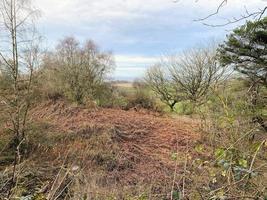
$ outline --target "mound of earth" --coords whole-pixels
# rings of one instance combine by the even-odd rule
[[[104,108],[92,109],[88,109],[81,107],[71,106],[62,101],[57,102],[47,102],[40,105],[33,109],[31,114],[33,121],[47,122],[53,126],[53,129],[60,133],[76,135],[83,134],[90,134],[87,127],[92,127],[96,130],[94,134],[100,134],[104,130],[113,130],[108,133],[112,134],[111,143],[117,143],[116,151],[113,151],[114,144],[103,144],[97,148],[96,146],[101,143],[102,137],[97,138],[97,142],[93,142],[96,149],[105,148],[105,152],[115,152],[116,156],[116,161],[115,165],[109,162],[107,170],[108,176],[125,185],[136,185],[140,183],[145,183],[149,184],[158,183],[164,185],[170,189],[176,165],[178,173],[183,173],[183,162],[177,164],[175,160],[183,160],[185,155],[199,138],[198,129],[198,124],[189,118],[178,117],[174,118],[167,116],[161,116],[156,113],[152,113],[144,110],[138,111],[133,110],[127,111],[116,109],[108,109]],[[81,143],[77,143],[76,147],[82,151],[85,139]],[[111,142],[105,140],[104,143]],[[174,160],[174,156],[179,157]],[[101,163],[105,159],[100,159]],[[88,139],[89,143],[93,141]],[[89,170],[93,170],[92,166]]]

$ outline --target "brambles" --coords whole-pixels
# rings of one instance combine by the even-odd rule
[[[191,169],[196,173],[194,180],[196,185],[204,184],[208,184],[207,188],[198,187],[199,191],[204,198],[233,198],[235,197],[253,199],[257,198],[264,199],[267,193],[265,186],[267,181],[264,176],[266,167],[263,163],[266,158],[264,144],[266,141],[265,132],[259,124],[254,124],[251,120],[253,113],[245,95],[247,89],[241,80],[233,80],[224,84],[224,87],[219,87],[211,102],[207,105],[206,110],[202,112],[203,126],[201,144],[201,148],[195,148],[199,154],[199,158],[193,161],[195,168]],[[203,182],[199,179],[206,179]],[[199,171],[197,168],[204,169]]]

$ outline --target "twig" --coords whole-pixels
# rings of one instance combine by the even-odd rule
[[[213,13],[203,18],[201,18],[193,21],[203,21],[209,18],[218,14],[223,6],[227,4],[227,0],[223,0],[219,5],[217,8],[217,10]]]
[[[251,164],[249,170],[250,171],[252,171],[253,166],[257,155],[262,146],[263,145],[264,145],[267,140],[263,140],[265,141],[262,141],[260,145],[257,149],[255,153],[251,162]]]
[[[171,193],[171,200],[173,200],[173,196],[175,184],[177,175],[177,171],[178,161],[178,137],[176,133],[176,156],[177,154],[175,165],[175,169],[174,173],[172,186]]]
[[[184,167],[183,182],[183,186],[182,193],[184,199],[185,196],[185,187],[186,173],[187,169],[188,155],[188,143],[187,145],[186,157],[185,160]]]
[[[244,14],[239,17],[238,18],[234,17],[230,20],[230,18],[226,23],[220,24],[213,24],[203,23],[203,25],[213,27],[223,27],[232,24],[242,21],[246,19],[252,18],[256,19],[258,17],[257,21],[261,20],[263,16],[266,12],[267,10],[267,6],[266,6],[262,9],[257,10],[259,11],[252,12],[250,13],[245,6],[245,14]],[[228,2],[228,0],[222,0],[220,4],[218,6],[215,12],[205,17],[195,20],[193,21],[204,21],[214,16],[219,14],[223,6],[225,6]]]

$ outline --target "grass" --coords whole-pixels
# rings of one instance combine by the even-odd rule
[[[120,83],[122,84],[118,84],[114,85],[118,88],[119,91],[126,94],[127,95],[133,95],[135,92],[135,90],[131,83]]]
[[[177,161],[178,171],[174,184],[173,199],[179,199],[184,191],[189,199],[219,199],[235,195],[251,194],[257,190],[259,197],[267,197],[266,184],[266,145],[260,144],[266,137],[261,130],[248,132],[255,129],[255,125],[250,122],[250,111],[246,101],[246,88],[241,82],[237,81],[216,94],[212,95],[207,103],[197,108],[196,119],[200,121],[200,115],[203,123],[201,129],[202,136],[200,140],[191,142],[197,144],[189,146],[181,152],[176,153],[175,148],[171,156],[172,162],[168,168],[167,158],[163,159],[166,163],[158,157],[153,161],[161,165],[160,169],[165,171],[168,176],[163,178],[139,176],[135,174],[138,160],[141,156],[149,154],[156,154],[158,149],[154,149],[150,152],[150,147],[143,149],[126,140],[134,140],[138,137],[142,138],[148,132],[144,130],[132,133],[135,137],[125,137],[124,130],[118,128],[118,124],[105,125],[101,122],[92,124],[90,123],[94,118],[81,125],[64,132],[60,125],[48,120],[37,120],[31,123],[27,130],[27,139],[23,148],[23,161],[19,167],[19,181],[14,194],[18,197],[31,195],[34,199],[45,200],[45,196],[50,195],[54,198],[59,195],[63,198],[70,199],[82,199],[86,200],[93,199],[125,199],[130,200],[169,199],[174,171],[173,164]],[[6,195],[6,187],[11,174],[11,165],[15,154],[9,147],[12,136],[8,130],[0,130],[0,167],[1,171],[0,180],[0,196]],[[178,102],[172,115],[179,119],[179,115],[193,115],[192,105],[189,101]],[[135,89],[129,85],[118,85],[120,91],[129,95],[135,94]],[[124,128],[139,129],[142,124],[134,119],[127,119],[136,123],[128,125],[126,120]],[[76,113],[72,110],[79,110],[78,106],[65,108],[70,113],[75,113],[70,118]],[[167,134],[172,118],[170,118],[164,130]],[[63,118],[61,111],[57,110],[56,119]],[[266,106],[259,108],[263,115],[267,113]],[[241,184],[235,184],[242,177],[247,180]],[[158,147],[166,145],[166,149],[171,148],[170,144],[161,143]],[[150,117],[146,124],[152,126],[153,121]],[[168,107],[164,105],[165,112],[170,113]],[[0,124],[2,128],[4,119],[0,117]],[[144,166],[153,168],[155,166],[145,166],[150,160],[148,159]],[[89,112],[95,112],[97,119],[98,109]],[[147,91],[148,95],[153,95],[152,91]],[[149,142],[145,136],[143,143]],[[163,105],[160,101],[156,101],[158,105]],[[144,153],[135,155],[135,151]],[[110,118],[102,117],[104,121]],[[184,131],[191,131],[191,127]],[[167,140],[166,136],[160,139]],[[143,173],[141,168],[138,173]],[[247,172],[252,169],[253,173]]]
[[[132,161],[123,158],[123,155],[120,155],[120,147],[118,142],[119,138],[113,128],[108,128],[92,126],[86,126],[74,132],[67,133],[57,132],[51,124],[44,122],[39,123],[34,123],[28,128],[27,143],[27,154],[24,155],[17,187],[15,192],[15,196],[24,196],[33,195],[37,199],[42,199],[42,194],[37,192],[40,188],[49,187],[52,193],[56,196],[63,192],[66,198],[69,194],[73,198],[79,197],[90,194],[96,199],[116,199],[122,197],[128,199],[145,199],[144,195],[139,197],[138,193],[134,188],[127,186],[123,186],[118,182],[116,173],[132,168]],[[12,156],[10,162],[7,162],[7,158],[1,156],[1,163],[2,169],[7,168],[14,161]],[[69,189],[64,190],[64,185],[71,179],[71,184]],[[7,137],[6,140],[1,140],[0,145],[5,146],[9,141]],[[0,177],[3,181],[10,176],[8,170],[6,175]],[[53,181],[57,184],[57,188],[52,188]],[[61,180],[55,180],[55,176],[61,176]],[[125,192],[120,190],[121,186],[125,188]],[[46,184],[47,181],[51,182],[47,187]],[[67,173],[67,178],[62,178],[66,175]],[[92,199],[89,195],[87,199]],[[46,167],[49,162],[49,168]],[[77,168],[75,172],[72,169]],[[35,182],[34,186],[31,182]]]

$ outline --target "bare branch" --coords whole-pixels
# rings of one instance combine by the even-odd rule
[[[223,0],[217,8],[217,10],[213,13],[203,18],[201,18],[193,21],[203,21],[210,18],[210,17],[214,16],[218,14],[222,8],[222,7],[226,5],[228,0]]]
[[[208,16],[195,20],[193,21],[198,21],[198,22],[202,21],[203,23],[202,24],[206,26],[215,27],[221,27],[226,26],[232,24],[234,24],[247,19],[251,19],[251,18],[259,20],[262,19],[262,18],[266,12],[267,8],[267,6],[266,6],[262,9],[258,9],[258,11],[250,12],[248,10],[246,6],[244,7],[245,11],[246,12],[239,17],[234,17],[231,19],[227,20],[227,22],[226,23],[218,24],[211,24],[203,21],[205,21],[209,19],[214,16],[218,15],[223,7],[228,3],[228,0],[223,0],[219,5],[214,13],[208,15]]]

